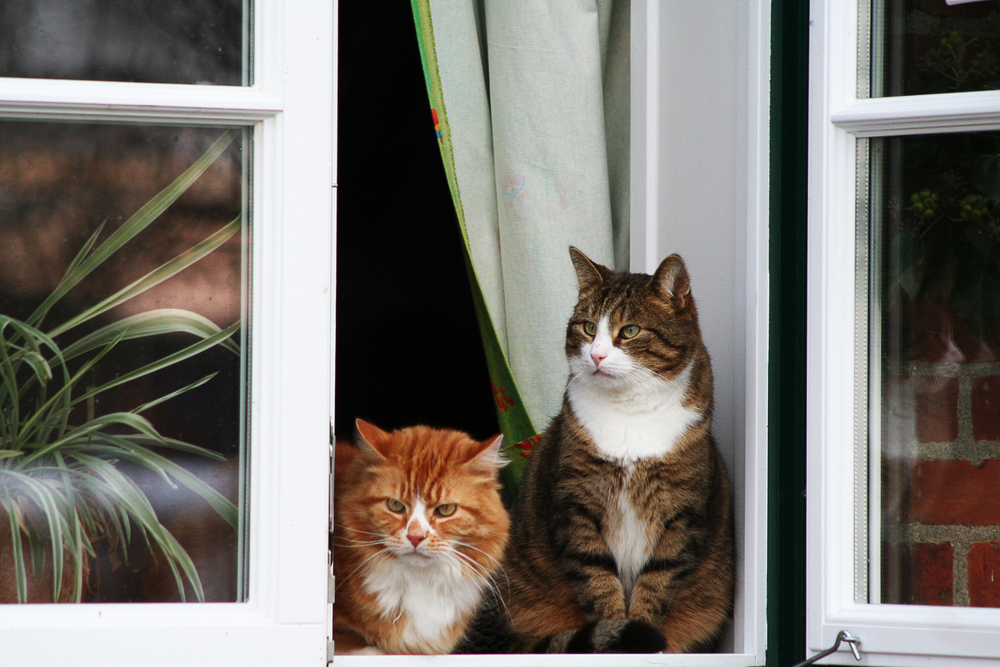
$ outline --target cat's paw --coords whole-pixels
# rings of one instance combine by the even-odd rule
[[[667,643],[665,638],[656,627],[644,621],[620,619],[601,619],[575,630],[558,634],[545,640],[534,650],[542,652],[575,654],[584,653],[658,653],[666,648]]]
[[[386,655],[386,653],[378,648],[374,646],[370,646],[350,651],[347,652],[348,655]]]
[[[649,623],[644,621],[631,620],[626,623],[619,633],[617,643],[613,649],[609,649],[605,652],[626,653],[659,653],[666,649],[667,643],[663,634],[655,627]]]

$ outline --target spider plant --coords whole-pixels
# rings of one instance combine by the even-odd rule
[[[156,220],[222,153],[238,133],[228,130],[187,170],[99,244],[103,225],[86,241],[53,291],[25,321],[0,314],[0,520],[9,520],[18,602],[26,602],[29,573],[40,578],[50,558],[54,601],[81,601],[95,541],[105,538],[124,553],[135,535],[164,555],[183,597],[186,579],[200,601],[205,597],[194,563],[175,537],[161,524],[145,492],[119,467],[122,461],[152,470],[174,488],[178,482],[202,497],[235,528],[238,509],[212,487],[160,452],[171,450],[224,460],[223,456],[191,444],[162,436],[142,413],[212,379],[212,374],[127,411],[94,415],[95,397],[117,386],[178,363],[217,345],[239,355],[240,349],[231,339],[240,323],[222,329],[197,313],[175,309],[152,310],[107,324],[67,344],[58,342],[69,332],[173,276],[222,245],[241,229],[239,217],[196,245],[183,252],[136,281],[75,316],[53,325],[45,324],[53,305],[124,245]],[[123,340],[180,332],[194,335],[195,343],[95,387],[84,379]]]

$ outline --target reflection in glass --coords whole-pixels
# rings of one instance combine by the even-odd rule
[[[1000,134],[992,132],[904,137],[874,141],[874,191],[881,191],[882,206],[875,213],[876,274],[872,326],[873,349],[881,351],[871,364],[876,371],[873,390],[880,399],[871,408],[880,424],[881,470],[873,484],[881,486],[881,602],[888,603],[1000,607],[1000,501],[1000,231]]]
[[[0,602],[242,600],[242,546],[246,376],[245,253],[247,237],[245,132],[222,128],[117,126],[0,121],[0,572]]]
[[[196,84],[249,85],[249,0],[127,0],[0,0],[0,76],[37,78]]]
[[[950,4],[944,0],[873,0],[874,27],[872,59],[874,88],[872,96],[896,96],[1000,89],[1000,3],[993,0]]]

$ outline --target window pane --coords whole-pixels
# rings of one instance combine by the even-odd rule
[[[0,121],[0,540],[0,602],[33,601],[138,601],[168,601],[186,598],[220,601],[241,600],[245,448],[246,358],[247,132],[222,128],[150,127]],[[176,202],[159,193],[186,172],[192,182],[176,186]],[[109,304],[95,308],[130,285],[134,288]],[[170,204],[158,217],[146,204]],[[52,567],[65,569],[61,581]]]
[[[43,0],[0,0],[0,76],[13,77],[166,83],[249,85],[249,0]]]
[[[950,4],[945,0],[874,0],[873,11],[874,34],[872,56],[874,84],[872,96],[891,96],[989,90],[1000,89],[1000,3],[993,1],[972,1]]]
[[[876,141],[874,188],[883,192],[875,226],[876,272],[871,340],[880,354],[872,361],[877,378],[873,389],[881,400],[871,410],[880,423],[881,469],[873,483],[881,486],[881,587],[882,603],[1000,607],[1000,134],[994,132],[916,136]]]

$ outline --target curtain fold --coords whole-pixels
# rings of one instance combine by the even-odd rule
[[[474,0],[411,0],[434,121],[466,251],[466,257],[501,426],[514,455],[505,477],[515,490],[537,432],[559,410],[567,372],[564,349],[565,325],[576,299],[576,281],[567,248],[574,244],[598,262],[621,269],[628,267],[629,2],[620,0],[520,0],[513,2]]]

